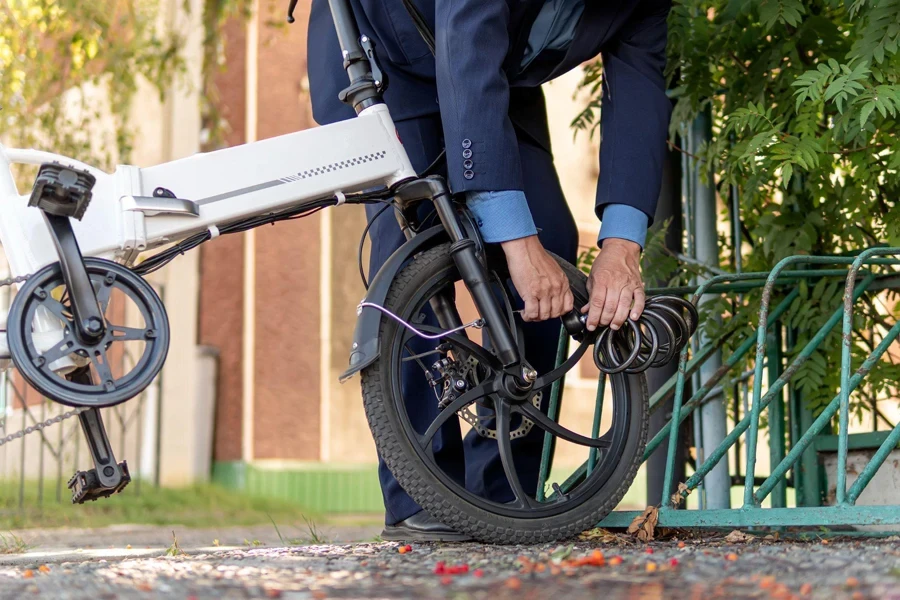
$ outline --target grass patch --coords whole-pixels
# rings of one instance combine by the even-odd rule
[[[0,533],[0,554],[20,554],[29,550],[32,547],[20,537],[10,532],[6,534]]]
[[[143,483],[139,495],[131,484],[119,495],[81,505],[71,505],[68,490],[63,490],[62,500],[57,502],[55,486],[45,485],[43,500],[38,503],[38,486],[34,481],[25,484],[23,508],[19,508],[19,482],[0,481],[0,531],[23,528],[68,526],[77,527],[99,527],[116,524],[179,525],[187,527],[197,527],[257,525],[276,521],[294,523],[302,514],[310,514],[295,504],[283,500],[250,496],[212,485],[199,485],[176,489],[156,488]],[[0,553],[3,546],[0,540]]]

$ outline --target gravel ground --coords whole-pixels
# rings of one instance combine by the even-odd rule
[[[0,598],[200,598],[448,598],[499,599],[514,598],[698,598],[900,598],[900,538],[877,541],[784,541],[756,539],[735,545],[716,538],[657,541],[644,545],[621,536],[603,535],[592,541],[573,541],[570,555],[565,556],[568,544],[561,546],[489,546],[481,544],[414,544],[409,552],[400,553],[398,544],[382,542],[312,544],[281,547],[203,548],[184,544],[185,554],[165,557],[163,548],[50,549],[0,557]],[[108,539],[135,538],[136,533],[106,529]],[[210,531],[184,532],[182,540],[206,540]],[[369,536],[370,530],[355,528],[344,533]],[[59,534],[60,539],[79,539],[71,531]],[[435,573],[439,563],[444,564],[444,574]],[[235,538],[252,531],[234,531]],[[455,568],[466,573],[446,574]]]

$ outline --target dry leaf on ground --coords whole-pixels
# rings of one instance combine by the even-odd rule
[[[678,484],[677,490],[670,498],[670,500],[672,507],[677,508],[680,504],[686,500],[686,496],[690,493],[686,484],[682,482]]]
[[[659,519],[658,508],[654,506],[651,506],[646,508],[642,514],[634,519],[627,529],[628,533],[636,536],[640,541],[647,542],[654,540],[654,531]]]
[[[730,543],[743,543],[752,541],[756,538],[754,536],[743,532],[738,530],[734,530],[725,537],[725,542]]]

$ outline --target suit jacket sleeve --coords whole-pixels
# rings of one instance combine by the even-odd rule
[[[509,86],[503,67],[509,45],[509,8],[506,0],[436,0],[435,42],[436,80],[447,155],[449,181],[452,192],[523,190],[523,183],[516,136],[509,115]]]
[[[644,212],[652,223],[660,191],[671,103],[667,97],[664,71],[666,59],[667,17],[670,6],[670,0],[646,0],[636,7],[630,20],[616,38],[602,53],[604,74],[601,122],[600,171],[596,202],[596,214],[602,218],[604,205],[616,203],[629,205]]]

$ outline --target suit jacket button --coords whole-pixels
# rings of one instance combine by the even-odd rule
[[[474,178],[474,172],[470,170],[466,170],[463,175],[465,179],[470,180]]]
[[[470,148],[472,144],[471,140],[467,138],[462,141],[462,146],[465,150]]]
[[[465,149],[462,154],[463,158],[465,159],[469,159],[471,158],[473,154],[471,149]]]
[[[463,163],[464,168],[467,169],[471,169],[473,166],[473,161],[471,160],[465,160]]]

